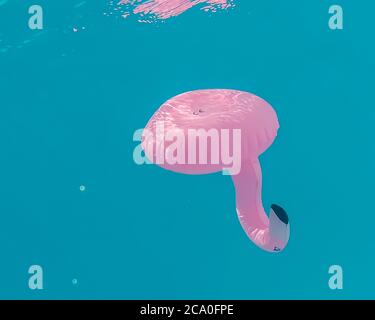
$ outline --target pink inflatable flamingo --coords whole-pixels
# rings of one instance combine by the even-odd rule
[[[262,186],[262,174],[258,157],[274,142],[279,126],[276,113],[266,101],[252,94],[243,91],[215,89],[216,90],[199,90],[181,94],[165,102],[156,112],[148,123],[144,131],[142,142],[142,146],[148,159],[166,169],[177,172],[188,174],[202,174],[218,172],[228,167],[228,162],[213,156],[214,144],[214,134],[210,135],[212,145],[206,144],[208,158],[203,157],[203,163],[199,161],[188,161],[186,159],[194,160],[191,154],[200,155],[205,151],[198,144],[192,144],[189,140],[192,130],[201,134],[220,132],[224,129],[233,132],[241,130],[240,149],[236,148],[235,139],[230,142],[228,138],[219,140],[222,154],[225,147],[232,151],[233,155],[240,154],[240,169],[232,174],[232,179],[235,184],[237,213],[241,224],[248,237],[259,247],[270,252],[280,252],[286,247],[290,233],[290,226],[288,216],[284,210],[278,205],[272,205],[268,218],[262,204],[261,194]],[[164,161],[171,157],[171,151],[170,146],[173,151],[174,161]],[[168,136],[171,137],[175,134],[176,139],[164,139]],[[184,162],[175,159],[186,160]],[[160,130],[161,125],[164,131]]]

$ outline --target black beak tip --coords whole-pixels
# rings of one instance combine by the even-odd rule
[[[273,204],[272,203],[271,208],[279,219],[285,224],[287,225],[289,222],[289,218],[285,210],[281,207],[275,204]]]

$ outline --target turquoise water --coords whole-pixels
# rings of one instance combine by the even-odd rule
[[[114,11],[106,0],[88,1],[79,6],[81,0],[37,1],[44,8],[44,31],[28,29],[28,7],[36,1],[0,1],[0,251],[0,298],[234,298],[244,299],[275,298],[375,298],[375,244],[372,239],[375,220],[373,205],[375,169],[374,124],[374,25],[375,3],[358,1],[312,1],[242,0],[234,9],[210,14],[193,9],[178,17],[159,24],[143,24],[108,13]],[[281,126],[277,140],[261,158],[264,178],[264,206],[277,202],[287,210],[291,221],[291,240],[286,250],[279,255],[272,255],[258,249],[250,242],[240,226],[235,211],[234,189],[230,178],[221,175],[187,176],[165,171],[155,166],[136,166],[131,155],[136,144],[132,141],[133,131],[143,127],[162,102],[178,93],[201,88],[233,88],[252,92],[268,100],[277,110]],[[334,32],[328,28],[328,7],[340,3],[344,9],[344,30]],[[28,286],[28,267],[34,264],[44,267],[44,289],[32,291]],[[342,266],[344,273],[344,289],[332,291],[328,286],[328,267],[335,264]]]

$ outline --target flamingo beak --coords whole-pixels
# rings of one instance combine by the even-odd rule
[[[280,252],[284,249],[288,242],[290,234],[290,230],[289,219],[287,214],[284,209],[277,205],[273,204],[271,207],[269,218],[270,224],[270,231],[271,243],[273,244],[273,248],[271,248],[273,252]]]

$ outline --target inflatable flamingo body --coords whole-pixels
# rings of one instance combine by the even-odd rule
[[[235,186],[237,212],[241,225],[250,239],[261,248],[270,252],[281,252],[285,247],[289,239],[290,229],[288,214],[279,206],[272,204],[269,217],[265,213],[262,203],[261,195],[262,187],[262,174],[259,161],[259,157],[273,142],[276,137],[279,125],[276,113],[266,101],[250,93],[234,90],[213,89],[193,91],[181,94],[165,102],[152,117],[145,128],[142,142],[142,146],[148,159],[152,162],[168,170],[186,174],[204,174],[218,172],[228,168],[228,158],[220,157],[226,149],[234,155],[240,155],[236,168],[232,167],[229,171]],[[197,143],[191,144],[191,132],[195,133],[195,138],[199,139],[203,135],[210,138],[205,146],[207,150],[202,149],[202,140]],[[229,134],[224,138],[213,140],[223,133],[227,133],[229,129]],[[176,139],[164,139],[175,135]],[[207,154],[200,158],[206,150]],[[175,161],[165,161],[171,158]]]

